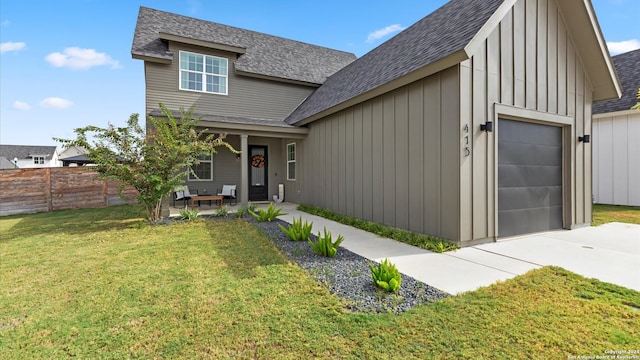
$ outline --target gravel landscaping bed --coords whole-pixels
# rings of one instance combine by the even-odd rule
[[[373,282],[369,265],[370,261],[344,248],[340,247],[335,258],[327,258],[316,254],[307,242],[293,242],[278,228],[278,224],[288,227],[288,223],[277,219],[273,222],[258,222],[251,218],[247,221],[262,229],[275,246],[292,261],[296,263],[318,281],[328,287],[330,292],[345,300],[345,306],[349,311],[358,312],[389,312],[398,313],[408,310],[417,305],[448,297],[449,295],[402,273],[401,288],[397,294],[390,294],[376,288]],[[341,234],[333,234],[334,239]],[[316,236],[312,235],[313,240],[316,241]]]

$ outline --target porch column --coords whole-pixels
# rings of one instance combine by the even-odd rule
[[[240,199],[242,206],[248,207],[248,194],[249,190],[248,181],[249,177],[248,170],[248,135],[243,134],[240,135],[241,141],[241,174],[240,195]]]

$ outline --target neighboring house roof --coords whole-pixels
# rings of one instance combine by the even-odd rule
[[[321,84],[331,75],[356,59],[354,54],[335,50],[247,30],[152,9],[140,6],[131,52],[133,57],[146,60],[167,62],[173,60],[173,55],[168,48],[167,40],[184,41],[234,52],[241,54],[235,62],[235,71],[252,75],[298,81],[317,85]]]
[[[513,6],[517,0],[452,0],[440,8],[338,72],[332,76],[287,117],[286,123],[302,125],[365,100],[445,69],[469,58],[475,50],[490,34]],[[563,0],[557,3],[562,12],[570,13],[572,18],[567,21],[567,26],[575,37],[576,46],[589,56],[585,61],[585,67],[590,74],[594,89],[594,99],[616,98],[620,93],[619,84],[590,2],[582,0]]]
[[[45,156],[45,160],[51,160],[56,153],[56,146],[41,146],[19,145],[0,145],[0,156],[10,160],[16,158],[20,160],[32,158],[34,156]]]
[[[630,110],[639,100],[637,98],[637,93],[640,86],[640,49],[628,52],[612,57],[624,92],[621,98],[617,99],[597,102],[593,104],[593,113],[596,114]]]
[[[0,156],[0,169],[12,169],[16,168],[16,166],[13,162],[2,156]]]

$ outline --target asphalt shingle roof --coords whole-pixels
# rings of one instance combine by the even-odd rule
[[[505,0],[452,0],[399,34],[379,46],[332,76],[290,115],[285,121],[290,124],[294,124],[316,114],[383,85],[444,58],[463,49]]]
[[[0,145],[0,156],[11,160],[15,158],[21,159],[29,159],[32,155],[45,156],[45,160],[51,160],[56,151],[57,146],[42,146],[20,145]]]
[[[632,51],[612,57],[623,91],[622,98],[604,101],[595,102],[593,106],[593,114],[597,114],[621,111],[629,110],[639,101],[636,96],[637,92],[640,87],[640,49]]]
[[[356,59],[354,54],[238,28],[143,7],[140,8],[131,51],[132,55],[164,59],[173,59],[173,54],[169,52],[167,43],[159,38],[160,32],[183,37],[246,49],[245,53],[236,60],[235,68],[240,71],[261,75],[316,84],[321,84],[331,75]]]

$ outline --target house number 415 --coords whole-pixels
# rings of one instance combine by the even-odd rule
[[[464,156],[466,157],[470,156],[471,152],[471,150],[469,144],[469,126],[467,122],[463,128],[463,148]]]

